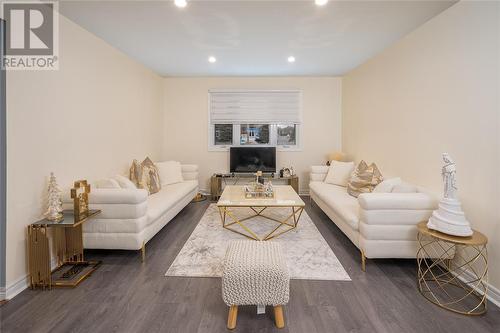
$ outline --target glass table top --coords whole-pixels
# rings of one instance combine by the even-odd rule
[[[32,225],[36,226],[57,227],[74,227],[79,225],[83,223],[93,217],[99,214],[102,210],[89,210],[88,214],[85,218],[78,220],[80,221],[75,221],[74,210],[63,210],[63,219],[59,221],[52,221],[45,218],[34,223]]]
[[[274,198],[245,198],[244,186],[232,185],[227,185],[216,205],[220,207],[228,207],[230,206],[237,207],[301,207],[306,205],[292,187],[288,185],[277,185],[273,186],[274,192]]]

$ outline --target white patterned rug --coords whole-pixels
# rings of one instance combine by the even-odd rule
[[[246,239],[246,237],[230,231],[223,228],[219,213],[215,204],[211,204],[208,208],[197,226],[166,273],[165,276],[206,277],[220,277],[222,273],[223,261],[228,243],[233,240]],[[281,243],[286,256],[290,274],[292,279],[321,280],[337,280],[350,281],[351,279],[329,246],[305,211],[304,211],[299,221],[297,228],[281,235],[271,240]],[[259,217],[244,221],[259,236],[265,235],[275,227],[278,223]],[[266,215],[282,219],[285,215],[288,216],[291,212],[282,208],[267,208]],[[232,210],[239,218],[250,215],[252,211],[246,207]]]

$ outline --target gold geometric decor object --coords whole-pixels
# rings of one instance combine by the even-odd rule
[[[88,217],[89,212],[88,199],[88,195],[91,189],[89,183],[88,185],[87,180],[79,180],[74,182],[74,188],[71,189],[71,197],[74,201],[74,213],[75,221],[78,221],[87,217]]]
[[[417,238],[418,242],[417,261],[418,269],[417,278],[419,292],[429,301],[445,309],[464,315],[481,315],[487,311],[488,274],[487,237],[475,230],[473,235],[468,237],[452,236],[427,228],[426,222],[422,222],[417,225],[418,233]]]
[[[198,202],[205,201],[207,198],[207,196],[200,193],[196,193],[198,194],[192,199],[192,202]]]

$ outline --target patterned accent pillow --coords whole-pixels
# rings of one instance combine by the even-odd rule
[[[130,179],[136,184],[137,188],[143,189],[147,190],[149,194],[153,194],[158,192],[161,188],[161,184],[158,170],[152,161],[147,157],[141,164],[136,160],[133,161],[130,170]]]
[[[370,193],[379,183],[383,181],[383,177],[381,173],[375,163],[368,165],[363,159],[358,165],[352,175],[347,187],[347,191],[351,196],[358,197],[362,193]]]
[[[158,169],[156,166],[148,156],[142,163],[143,169],[148,171],[150,180],[149,185],[148,184],[150,194],[156,193],[160,191],[161,189],[161,183]]]

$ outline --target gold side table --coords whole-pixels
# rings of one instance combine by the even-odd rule
[[[419,246],[417,253],[418,277],[418,288],[421,294],[429,301],[447,310],[466,315],[480,315],[485,313],[487,309],[487,302],[486,297],[488,286],[488,276],[487,237],[474,229],[473,235],[469,237],[459,237],[449,235],[427,228],[427,222],[422,222],[417,225],[418,233],[417,239]]]
[[[44,219],[34,223],[28,226],[28,253],[29,273],[30,277],[29,282],[32,289],[39,287],[43,289],[55,286],[66,287],[75,287],[97,269],[102,262],[100,261],[84,261],[82,224],[99,214],[101,210],[90,210],[85,218],[75,221],[74,212],[69,210],[63,212],[63,219],[60,221],[51,221]],[[54,230],[54,244],[55,254],[57,258],[57,267],[51,271],[51,258],[49,244],[48,231],[50,227]]]

